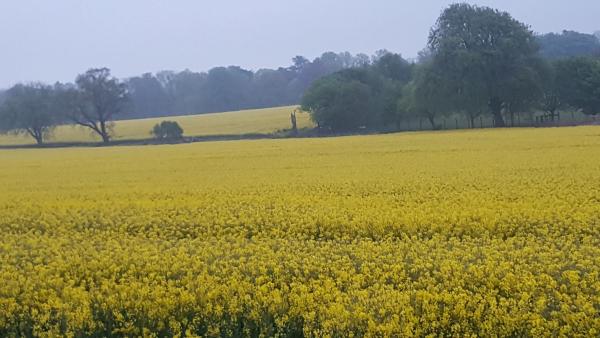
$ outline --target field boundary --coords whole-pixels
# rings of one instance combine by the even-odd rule
[[[223,141],[246,140],[285,138],[285,136],[278,136],[275,134],[269,134],[254,133],[250,134],[230,134],[214,135],[198,136],[184,137],[180,139],[168,141],[149,138],[143,139],[129,139],[113,140],[106,144],[99,142],[49,142],[41,145],[33,144],[5,145],[0,145],[0,149],[25,149],[64,148],[78,147],[87,148],[121,146],[159,145],[194,143],[200,142]]]
[[[529,126],[518,126],[498,128],[472,128],[442,129],[436,130],[430,129],[396,130],[384,131],[364,130],[355,132],[337,133],[333,133],[313,128],[306,128],[300,129],[295,133],[289,129],[281,130],[271,133],[222,134],[197,136],[187,136],[180,139],[172,140],[160,140],[152,138],[138,139],[128,139],[112,140],[107,144],[100,142],[49,142],[41,145],[35,144],[24,144],[0,145],[0,150],[21,149],[41,149],[64,148],[72,148],[76,147],[87,148],[109,147],[116,146],[140,146],[184,144],[206,142],[273,139],[327,138],[335,137],[377,135],[418,132],[442,132],[462,130],[498,129],[547,128],[556,128],[586,126],[600,126],[600,121],[594,121],[583,123],[560,123],[556,122],[541,123]]]

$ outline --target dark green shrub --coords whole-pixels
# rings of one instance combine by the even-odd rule
[[[156,139],[163,140],[172,140],[181,139],[183,136],[183,130],[177,122],[173,121],[163,121],[159,124],[156,124],[151,132],[151,133]]]

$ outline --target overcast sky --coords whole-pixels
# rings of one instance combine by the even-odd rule
[[[343,51],[372,53],[382,48],[401,53],[406,57],[413,57],[425,45],[428,32],[443,8],[454,1],[434,0],[409,1],[393,0],[222,0],[218,1],[182,0],[0,0],[0,88],[9,86],[17,82],[38,80],[48,82],[73,80],[77,74],[91,67],[105,66],[111,68],[116,76],[124,77],[167,69],[203,71],[215,66],[238,65],[250,69],[269,68],[289,65],[293,56],[303,55],[311,59],[325,51]],[[559,31],[567,29],[590,33],[600,29],[600,0],[482,0],[470,2],[510,11],[514,17],[531,25],[535,32]]]

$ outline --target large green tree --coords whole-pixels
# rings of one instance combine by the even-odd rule
[[[304,96],[301,103],[302,109],[309,112],[313,121],[321,128],[327,129],[336,132],[353,131],[363,127],[368,127],[371,121],[375,120],[370,115],[373,113],[372,107],[373,101],[372,88],[364,82],[369,75],[365,69],[364,73],[358,74],[359,70],[352,74],[342,74],[338,73],[318,80],[310,87]]]
[[[433,129],[437,129],[436,118],[446,114],[451,108],[451,103],[447,100],[453,97],[447,93],[449,89],[446,82],[441,76],[437,68],[433,67],[432,63],[425,63],[420,65],[416,70],[414,80],[405,86],[401,97],[398,102],[398,112],[401,119],[414,117],[427,120]]]
[[[432,67],[436,68],[442,80],[446,83],[455,83],[455,89],[448,92],[455,97],[451,100],[457,111],[474,110],[479,111],[485,107],[477,107],[480,103],[485,102],[494,119],[496,126],[505,126],[503,111],[523,87],[523,83],[530,83],[536,80],[522,77],[535,75],[534,67],[538,64],[537,55],[538,48],[533,34],[527,26],[512,18],[510,14],[486,7],[481,7],[464,3],[450,5],[441,15],[432,29],[429,37],[428,46],[432,55]],[[477,97],[484,95],[483,100]],[[475,93],[465,92],[471,90]]]
[[[403,84],[408,83],[411,79],[413,69],[413,65],[406,60],[399,54],[387,52],[386,54],[381,55],[373,65],[374,70],[381,75],[386,78],[399,82]]]
[[[574,58],[557,61],[556,66],[556,82],[559,84],[557,88],[558,94],[562,101],[574,108],[580,110],[584,113],[590,115],[600,114],[600,58],[591,58],[582,57],[578,58]]]
[[[6,132],[13,132],[17,134],[25,134],[31,136],[38,145],[42,145],[55,126],[60,120],[54,95],[51,87],[40,83],[35,83],[26,85],[20,84],[14,86],[6,92],[6,97],[0,110],[0,119],[2,126],[0,129]]]
[[[552,121],[559,117],[559,113],[561,109],[565,108],[565,104],[560,94],[560,88],[562,84],[558,81],[557,76],[558,76],[556,67],[557,63],[556,61],[544,61],[541,65],[541,88],[542,90],[539,102],[539,108],[544,111],[547,117]]]
[[[544,62],[539,58],[532,58],[527,66],[520,67],[520,71],[514,74],[513,78],[507,80],[507,87],[511,89],[510,93],[505,97],[504,108],[511,126],[515,126],[515,115],[525,112],[530,112],[537,107],[544,94],[544,86],[543,82],[544,76]]]

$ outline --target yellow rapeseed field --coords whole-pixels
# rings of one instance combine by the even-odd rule
[[[332,138],[217,142],[161,146],[70,149],[0,150],[0,336],[264,336],[315,337],[506,336],[597,337],[600,333],[600,127],[432,132]]]
[[[281,129],[291,128],[290,114],[296,106],[282,107],[208,114],[130,120],[116,121],[113,128],[113,140],[134,140],[151,138],[150,132],[155,124],[165,120],[177,121],[184,130],[184,136],[236,135],[254,133],[271,133]],[[70,125],[56,127],[47,142],[101,142],[100,137],[94,134],[88,129],[82,127]],[[26,135],[0,134],[0,145],[34,144],[34,139]],[[299,113],[297,119],[299,128],[312,126],[309,115],[305,113]]]

